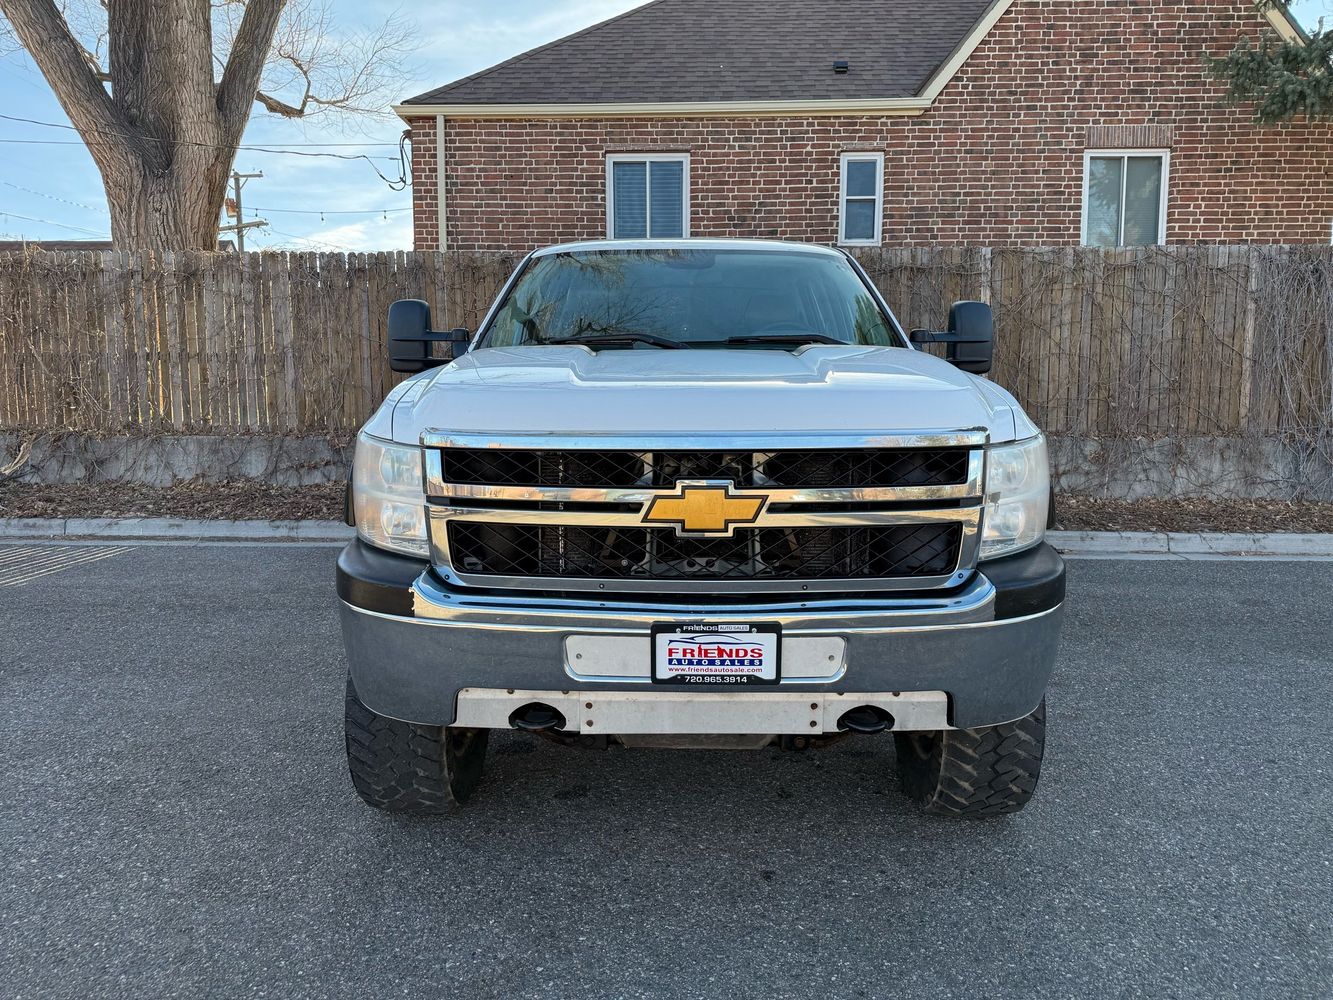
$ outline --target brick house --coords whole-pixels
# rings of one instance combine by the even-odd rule
[[[1333,222],[1333,125],[1300,122],[1265,129],[1252,124],[1250,109],[1223,104],[1224,89],[1204,74],[1203,55],[1227,52],[1240,37],[1300,32],[1285,12],[1258,13],[1252,0],[961,0],[930,4],[891,0],[660,0],[402,103],[394,109],[411,126],[415,247],[419,249],[520,250],[573,239],[655,236],[759,236],[858,246],[943,244],[1124,245],[1195,242],[1328,243]]]

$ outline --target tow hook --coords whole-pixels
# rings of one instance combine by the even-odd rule
[[[849,710],[838,719],[837,728],[842,731],[850,731],[862,734],[872,734],[879,733],[891,728],[894,724],[893,716],[883,709],[876,706],[864,705]]]
[[[523,705],[513,711],[507,718],[511,727],[532,732],[539,732],[565,728],[566,720],[562,713],[550,705],[535,702]]]

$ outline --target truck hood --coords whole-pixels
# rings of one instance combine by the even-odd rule
[[[933,356],[904,348],[818,345],[802,350],[602,350],[565,346],[529,346],[477,350],[398,386],[368,427],[369,433],[415,444],[426,429],[497,434],[525,432],[655,434],[718,432],[898,433],[986,428],[995,442],[1036,433],[1011,396],[988,381],[963,372]]]

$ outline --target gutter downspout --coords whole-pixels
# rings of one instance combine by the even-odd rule
[[[437,145],[437,201],[438,249],[444,252],[447,248],[447,235],[446,166],[447,143],[445,134],[446,120],[444,114],[436,114]]]

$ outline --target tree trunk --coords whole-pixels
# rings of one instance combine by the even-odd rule
[[[217,250],[218,244],[218,224],[232,158],[221,151],[208,150],[209,157],[187,156],[164,171],[156,170],[134,158],[103,166],[102,176],[110,209],[112,241],[117,248]]]
[[[101,174],[111,215],[113,245],[122,250],[216,249],[218,225],[231,164],[254,101],[259,79],[285,0],[248,0],[220,81],[215,82],[209,0],[107,0],[109,73],[96,75],[53,0],[0,0],[0,7],[23,44],[43,72],[70,119],[84,139]]]

